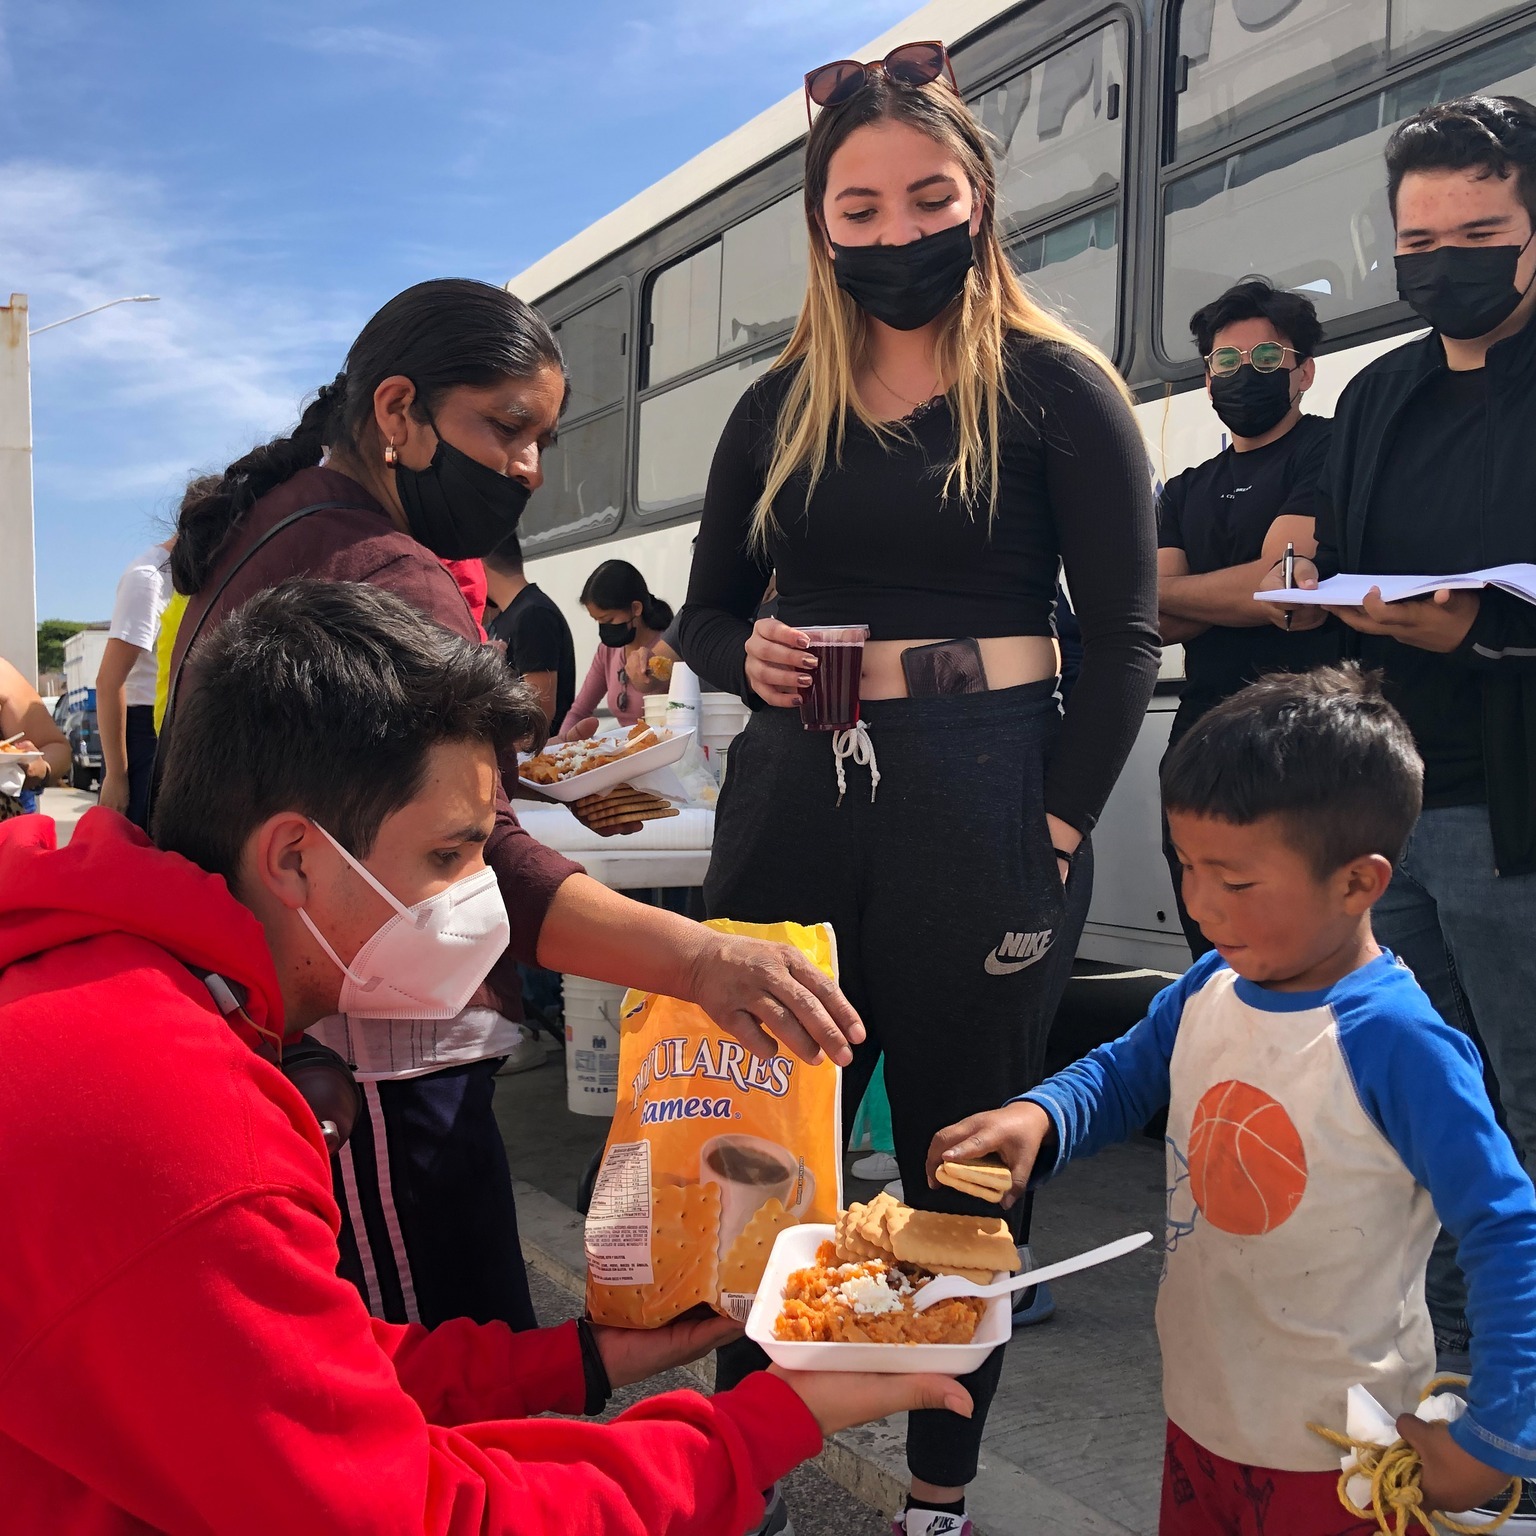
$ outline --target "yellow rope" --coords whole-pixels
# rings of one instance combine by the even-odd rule
[[[1356,1440],[1322,1425],[1310,1421],[1306,1427],[1338,1448],[1353,1453],[1355,1468],[1341,1472],[1338,1483],[1338,1496],[1345,1509],[1360,1520],[1374,1519],[1382,1536],[1408,1536],[1416,1528],[1435,1536],[1447,1531],[1462,1536],[1476,1536],[1499,1529],[1511,1518],[1521,1498],[1522,1484],[1518,1477],[1512,1481],[1503,1510],[1489,1522],[1473,1526],[1457,1521],[1440,1511],[1432,1515],[1423,1508],[1419,1483],[1421,1464],[1418,1454],[1401,1438],[1388,1447]],[[1348,1483],[1356,1474],[1370,1478],[1371,1498],[1369,1507],[1361,1508],[1349,1496]],[[1432,1381],[1421,1396],[1426,1398],[1444,1387],[1467,1385],[1465,1378],[1439,1377]]]

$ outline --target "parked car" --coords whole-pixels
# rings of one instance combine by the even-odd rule
[[[71,783],[76,789],[91,790],[99,788],[103,773],[103,756],[95,709],[75,709],[69,711],[61,727],[69,743],[72,757]]]

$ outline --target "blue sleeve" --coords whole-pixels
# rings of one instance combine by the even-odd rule
[[[1087,1156],[1129,1137],[1169,1102],[1169,1064],[1186,1002],[1225,964],[1214,951],[1198,960],[1184,976],[1158,994],[1144,1019],[1118,1039],[1096,1049],[1019,1098],[1038,1104],[1051,1116],[1059,1151],[1054,1166],[1039,1179],[1054,1175],[1073,1158]]]
[[[1452,1427],[1453,1438],[1472,1456],[1510,1475],[1536,1475],[1536,1194],[1492,1108],[1484,1086],[1480,1059],[1471,1040],[1442,1022],[1405,967],[1376,971],[1376,980],[1352,993],[1345,986],[1333,1001],[1341,1046],[1363,1107],[1429,1194],[1442,1224],[1458,1241],[1458,1260],[1468,1283],[1473,1365],[1467,1414]]]

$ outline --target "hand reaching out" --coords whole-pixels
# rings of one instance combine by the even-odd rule
[[[1054,1138],[1054,1127],[1048,1114],[1037,1104],[1019,1101],[971,1116],[937,1132],[930,1145],[927,1161],[928,1186],[938,1188],[936,1172],[940,1162],[974,1160],[990,1154],[998,1154],[1008,1166],[1014,1179],[1000,1206],[1008,1210],[1024,1193],[1042,1149]]]

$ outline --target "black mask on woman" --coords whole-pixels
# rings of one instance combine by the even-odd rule
[[[1278,424],[1292,407],[1291,386],[1292,369],[1282,368],[1265,373],[1255,369],[1248,363],[1243,363],[1233,375],[1211,377],[1211,398],[1216,413],[1234,436],[1252,438],[1261,436]]]
[[[1511,315],[1525,294],[1515,286],[1516,267],[1525,246],[1500,245],[1471,247],[1443,246],[1431,251],[1396,255],[1397,293],[1430,325],[1442,335],[1459,341],[1485,336]]]
[[[633,642],[636,637],[636,629],[633,623],[625,624],[603,623],[598,626],[599,639],[603,645],[616,648],[626,646]]]
[[[438,443],[429,467],[419,471],[397,462],[394,466],[397,490],[411,534],[437,557],[450,560],[482,558],[515,530],[531,493],[522,481],[501,474],[447,443],[433,421]]]
[[[974,264],[974,247],[968,224],[964,222],[904,245],[871,245],[849,246],[833,244],[835,281],[866,313],[895,330],[914,331],[929,323],[962,293],[966,276]]]

